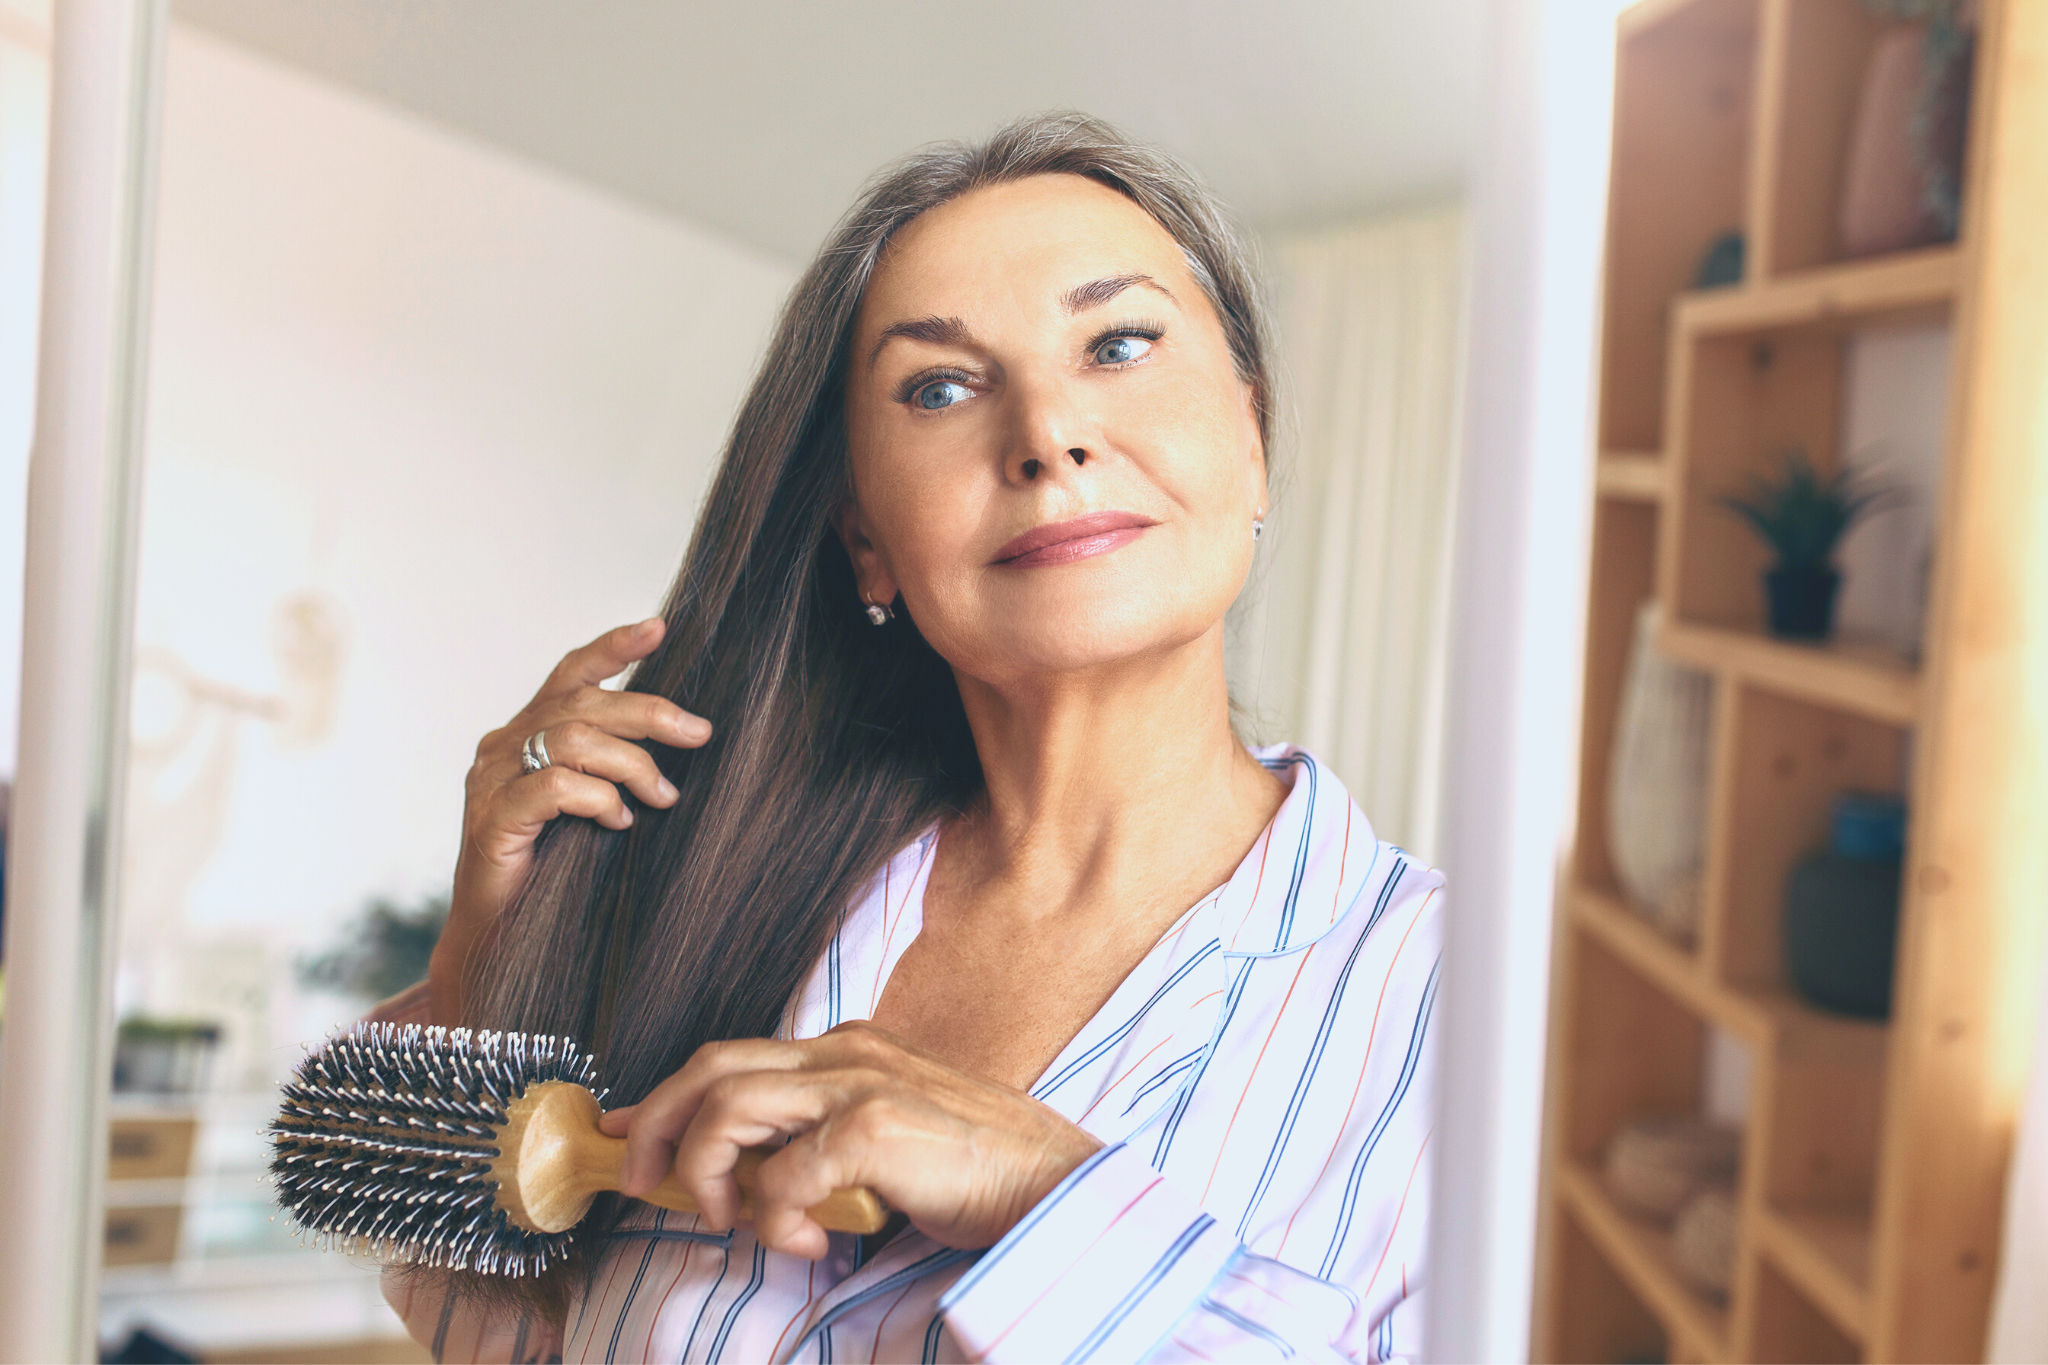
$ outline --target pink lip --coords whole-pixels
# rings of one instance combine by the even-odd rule
[[[1124,511],[1103,511],[1062,522],[1040,526],[1009,541],[996,553],[993,562],[1004,566],[1029,567],[1065,563],[1113,551],[1128,543],[1146,528],[1157,524],[1153,519]]]

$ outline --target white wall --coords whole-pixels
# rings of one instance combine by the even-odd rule
[[[1473,270],[1453,595],[1442,864],[1450,877],[1440,1066],[1453,1079],[1440,1100],[1427,1354],[1434,1361],[1510,1361],[1528,1358],[1553,894],[1571,822],[1593,458],[1591,417],[1610,126],[1615,0],[1491,0],[1487,129],[1470,200]]]
[[[281,690],[272,618],[287,595],[313,593],[339,621],[343,637],[330,732],[306,746],[260,718],[209,705],[194,733],[131,793],[128,943],[163,950],[124,969],[126,1004],[189,1009],[251,989],[372,893],[421,894],[446,885],[456,848],[464,773],[478,736],[511,715],[562,652],[604,628],[649,614],[675,568],[719,443],[791,273],[785,266],[185,28],[169,48],[137,647],[171,654],[196,676],[259,697]],[[162,673],[138,679],[138,731],[161,738],[182,702]],[[209,948],[180,967],[174,945],[193,940]],[[292,1060],[274,1048],[265,1072]]]
[[[9,780],[15,772],[21,665],[24,536],[27,468],[33,423],[48,122],[50,13],[48,0],[0,0],[0,780]]]

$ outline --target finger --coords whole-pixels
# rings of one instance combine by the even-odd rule
[[[552,763],[624,786],[644,803],[659,808],[670,807],[680,794],[661,772],[653,757],[637,744],[615,737],[585,721],[568,721],[546,728],[545,740]]]
[[[535,837],[543,826],[561,815],[588,817],[608,829],[623,830],[633,825],[633,815],[614,783],[563,766],[553,766],[538,772],[521,776],[502,787],[495,798],[488,823],[522,838]]]
[[[789,1071],[801,1064],[800,1045],[776,1040],[753,1039],[711,1043],[700,1047],[685,1066],[655,1088],[637,1105],[635,1118],[628,1133],[629,1148],[623,1173],[628,1194],[643,1191],[659,1183],[673,1166],[677,1146],[710,1088],[728,1076],[756,1071]]]
[[[829,1233],[799,1207],[776,1206],[764,1207],[757,1205],[755,1212],[754,1229],[756,1240],[768,1249],[815,1261],[823,1259],[830,1251]]]
[[[771,1249],[816,1260],[829,1252],[829,1234],[807,1212],[842,1186],[863,1183],[843,1167],[835,1144],[826,1139],[823,1128],[812,1128],[766,1161],[757,1169],[754,1202],[754,1227],[757,1240]]]
[[[601,1115],[599,1123],[600,1130],[610,1137],[626,1137],[631,1119],[639,1106],[629,1105],[610,1110]]]
[[[673,1155],[674,1174],[714,1226],[729,1226],[738,1214],[742,1196],[734,1173],[742,1151],[809,1128],[830,1112],[836,1096],[810,1072],[749,1072],[724,1078],[708,1089]]]
[[[585,721],[611,734],[630,740],[651,739],[674,747],[699,748],[709,739],[713,729],[709,721],[688,711],[664,697],[642,692],[619,692],[586,685],[559,696],[546,708],[536,708],[543,715],[558,708],[565,717]]]
[[[551,673],[539,696],[544,696],[582,686],[592,686],[611,678],[653,651],[665,634],[665,622],[658,616],[634,624],[615,628],[566,655]]]

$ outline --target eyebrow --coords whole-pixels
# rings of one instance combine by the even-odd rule
[[[1133,272],[1103,278],[1085,283],[1067,291],[1060,300],[1063,311],[1070,315],[1104,304],[1131,287],[1141,285],[1154,290],[1173,301],[1174,297],[1169,289],[1148,274]]]
[[[901,337],[935,344],[972,348],[976,343],[971,331],[960,317],[929,316],[894,323],[882,329],[868,359],[868,367],[872,368],[882,349],[890,339]],[[1177,302],[1170,290],[1148,274],[1132,272],[1089,281],[1066,291],[1059,300],[1062,311],[1070,316],[1108,302],[1133,286],[1147,287]]]
[[[870,354],[868,364],[871,369],[882,348],[890,339],[900,337],[924,341],[931,344],[973,347],[974,341],[971,332],[960,318],[933,315],[892,324],[882,330]]]

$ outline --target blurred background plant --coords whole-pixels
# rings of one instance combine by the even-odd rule
[[[449,897],[439,893],[409,907],[381,897],[372,901],[344,926],[332,947],[301,959],[295,964],[298,981],[307,989],[333,991],[375,1002],[409,987],[426,977],[431,953],[449,913]]]
[[[1873,480],[1867,472],[1849,463],[1823,477],[1802,450],[1794,448],[1781,453],[1777,477],[1751,476],[1748,496],[1723,496],[1718,504],[1742,517],[1775,555],[1775,562],[1762,575],[1769,632],[1785,639],[1822,640],[1833,634],[1835,604],[1842,577],[1833,563],[1836,549],[1846,531],[1862,517],[1905,500],[1905,490]]]
[[[1903,495],[1891,486],[1875,482],[1866,471],[1848,465],[1830,475],[1822,476],[1803,450],[1795,447],[1779,454],[1777,477],[1752,475],[1748,495],[1721,497],[1719,504],[1741,516],[1772,551],[1779,566],[1787,568],[1818,568],[1830,565],[1837,544],[1850,527],[1865,516],[1898,504]]]
[[[146,1092],[164,1094],[195,1094],[205,1089],[211,1059],[221,1040],[222,1030],[217,1022],[204,1019],[164,1018],[134,1013],[119,1022],[116,1038],[113,1087],[116,1092]]]

